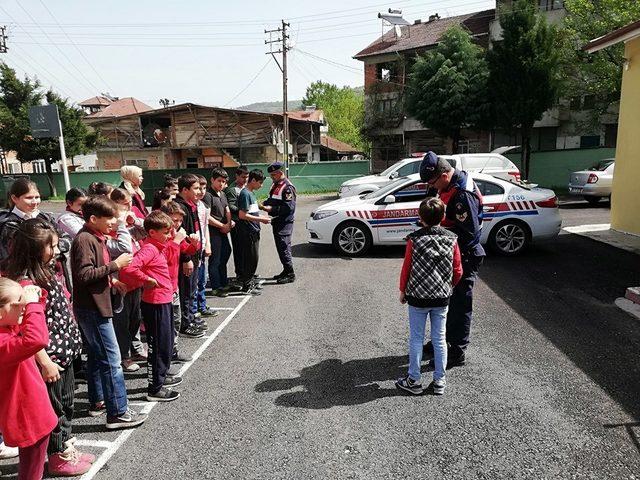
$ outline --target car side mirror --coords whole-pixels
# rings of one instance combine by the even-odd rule
[[[394,179],[398,177],[398,175],[399,175],[397,171],[393,172],[392,172],[389,177],[390,179]]]
[[[387,195],[384,199],[384,203],[387,204],[392,204],[396,202],[396,199],[394,195]]]

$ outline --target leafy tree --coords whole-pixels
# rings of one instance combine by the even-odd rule
[[[489,109],[486,90],[489,73],[482,48],[474,44],[468,32],[461,27],[455,26],[446,31],[437,47],[417,59],[410,73],[406,101],[407,111],[425,126],[452,139],[452,152],[457,153],[462,127],[482,127],[486,122]]]
[[[330,129],[331,136],[356,147],[362,150],[366,149],[365,142],[361,135],[361,130],[364,120],[364,94],[362,90],[356,90],[346,86],[341,88],[333,84],[320,81],[315,81],[307,88],[305,96],[302,101],[303,108],[307,106],[314,105],[319,109],[323,110]]]
[[[561,76],[559,47],[562,43],[562,37],[554,26],[548,24],[544,16],[538,13],[535,4],[529,0],[515,0],[511,8],[501,8],[499,15],[500,25],[503,31],[502,40],[495,42],[492,49],[486,52],[490,70],[488,88],[494,113],[493,117],[496,125],[512,133],[520,132],[522,149],[521,162],[523,178],[528,180],[531,154],[530,140],[534,123],[542,117],[543,113],[557,102],[561,85]]]
[[[568,48],[564,49],[564,67],[567,80],[567,94],[588,94],[594,96],[596,107],[594,111],[596,118],[607,110],[611,102],[619,99],[624,58],[624,45],[621,43],[592,54],[582,51],[582,47],[591,40],[640,19],[640,2],[636,0],[565,0],[567,15],[562,23],[569,40]]]
[[[50,104],[55,103],[58,107],[64,135],[66,153],[71,158],[76,155],[87,153],[95,147],[97,140],[97,134],[90,132],[81,120],[84,114],[82,110],[71,105],[68,100],[51,91],[44,93],[38,80],[26,77],[22,80],[17,77],[15,71],[3,63],[0,63],[0,144],[5,151],[16,150],[18,161],[27,162],[38,159],[44,159],[49,182],[51,196],[57,194],[53,180],[52,163],[60,160],[60,155],[58,139],[36,139],[32,137],[28,115],[29,107],[41,105],[45,101]]]

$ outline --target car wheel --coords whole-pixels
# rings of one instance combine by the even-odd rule
[[[529,245],[531,241],[531,233],[529,227],[523,222],[515,220],[507,220],[496,225],[490,233],[488,240],[490,248],[495,252],[501,255],[508,256],[514,256],[523,252]]]
[[[594,196],[584,196],[584,199],[591,205],[595,205],[599,203],[601,198],[602,197]]]
[[[365,225],[356,221],[348,221],[341,224],[337,227],[333,236],[333,245],[336,250],[342,254],[347,256],[354,257],[364,255],[370,248],[372,244],[372,239],[371,234]]]

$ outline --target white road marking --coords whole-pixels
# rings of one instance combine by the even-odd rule
[[[611,225],[607,223],[608,224],[591,224],[575,226],[564,227],[563,230],[572,233],[577,234],[595,232],[602,231],[606,231],[610,229]]]
[[[80,439],[75,442],[76,447],[77,446],[93,447],[104,448],[108,448],[114,443],[110,441],[94,440],[84,440]]]
[[[101,446],[97,443],[104,444],[106,449],[96,460],[89,471],[80,477],[80,480],[91,480],[129,438],[133,433],[137,429],[133,428],[124,431],[112,442],[93,441],[87,440],[83,441],[79,440],[75,443],[78,445],[91,446]],[[234,298],[242,298],[242,300],[233,310],[229,315],[194,353],[191,361],[185,363],[178,373],[178,375],[183,375],[190,367],[195,362],[249,300],[252,295],[247,295]],[[135,402],[136,405],[144,405],[140,412],[148,415],[157,404],[157,402]]]

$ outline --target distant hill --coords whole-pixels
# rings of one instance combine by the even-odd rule
[[[243,106],[237,107],[238,110],[242,110],[262,112],[267,113],[278,113],[282,112],[282,101],[274,101],[272,102],[258,102]],[[288,110],[302,110],[302,100],[292,100],[288,102]]]
[[[238,110],[243,110],[270,113],[280,113],[282,110],[282,101],[274,101],[270,102],[258,102],[243,106],[237,107]],[[288,103],[288,110],[290,111],[302,109],[302,100],[290,100]],[[364,92],[364,86],[354,87],[352,88],[356,93],[363,94]]]

